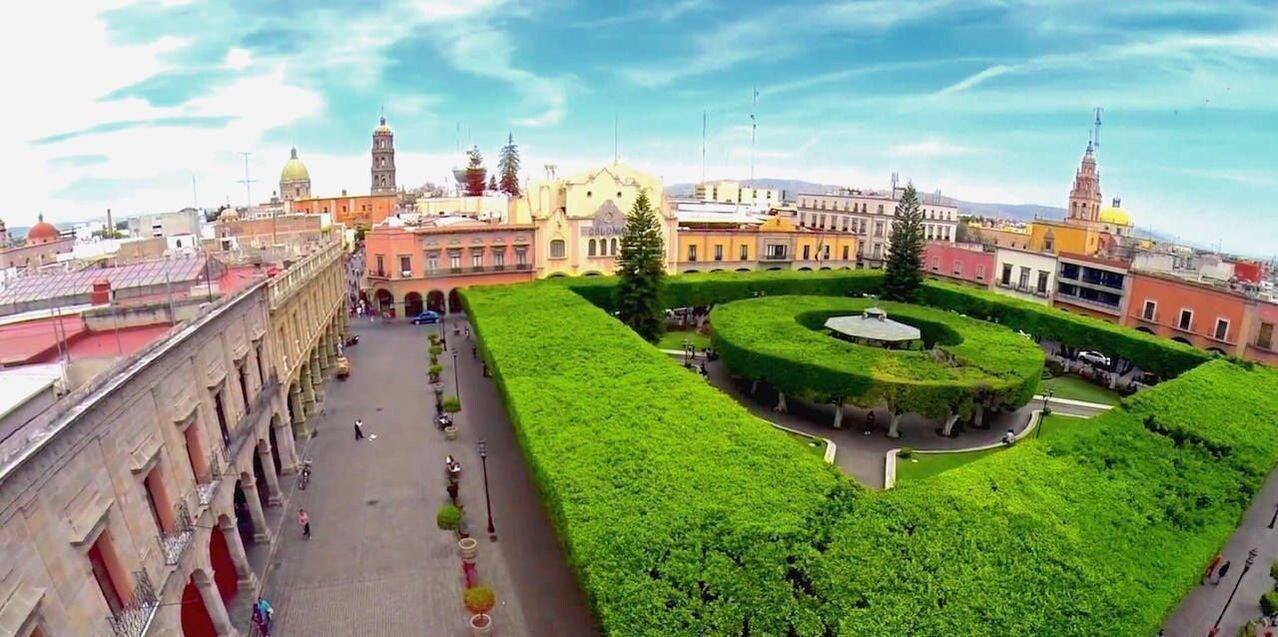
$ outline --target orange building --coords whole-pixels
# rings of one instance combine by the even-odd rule
[[[323,197],[299,199],[290,202],[290,211],[294,213],[311,214],[330,213],[335,221],[350,227],[362,226],[368,229],[396,213],[398,202],[398,194],[363,195],[349,196],[344,190],[339,197]]]
[[[1130,301],[1124,323],[1139,330],[1165,337],[1193,346],[1222,354],[1244,356],[1250,339],[1256,301],[1230,290],[1180,278],[1138,271],[1131,274]]]

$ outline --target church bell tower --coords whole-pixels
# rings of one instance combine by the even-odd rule
[[[392,194],[396,192],[396,172],[394,160],[393,131],[386,123],[386,118],[382,116],[378,125],[373,132],[371,175],[372,177],[371,194],[375,195],[384,194]]]

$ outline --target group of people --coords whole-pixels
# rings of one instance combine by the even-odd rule
[[[252,622],[257,627],[258,631],[262,637],[269,637],[272,624],[274,611],[269,601],[263,597],[259,596],[252,610]]]

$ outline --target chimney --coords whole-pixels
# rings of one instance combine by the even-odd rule
[[[114,231],[114,227],[112,217],[111,209],[108,208],[106,211],[106,233],[108,237],[112,236]]]
[[[110,303],[111,291],[110,282],[105,278],[98,278],[92,282],[92,289],[90,295],[90,303],[93,305],[106,305]]]

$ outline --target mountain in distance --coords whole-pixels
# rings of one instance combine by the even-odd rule
[[[1063,219],[1066,211],[1063,207],[1046,206],[1034,204],[982,203],[954,199],[958,206],[960,214],[1023,221],[1031,221],[1036,218],[1053,219]],[[740,181],[743,186],[784,190],[784,200],[793,200],[798,193],[823,193],[839,190],[840,186],[799,180],[764,178]],[[666,194],[675,197],[685,197],[693,195],[695,184],[689,183],[672,184],[666,187]]]

